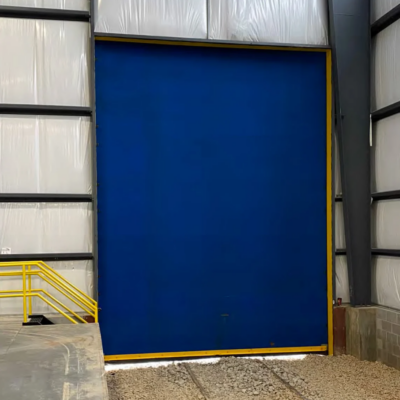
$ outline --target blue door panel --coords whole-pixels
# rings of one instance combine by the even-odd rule
[[[187,47],[121,43],[96,42],[96,73],[98,164],[99,283],[100,321],[105,354],[123,354],[276,347],[318,346],[327,342],[326,270],[326,70],[324,53]]]

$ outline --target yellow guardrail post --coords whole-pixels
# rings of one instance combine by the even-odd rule
[[[29,265],[28,268],[28,273],[29,271],[28,278],[28,290],[29,294],[31,294],[32,286],[32,275],[30,274],[31,270],[31,265]],[[30,295],[28,299],[29,303],[29,315],[32,315],[32,296]]]
[[[25,324],[27,321],[27,316],[26,297],[26,268],[25,263],[22,267],[23,271],[22,270],[23,274],[23,318]]]

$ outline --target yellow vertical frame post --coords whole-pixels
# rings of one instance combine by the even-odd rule
[[[29,304],[29,315],[32,315],[32,298],[31,294],[32,286],[32,277],[30,273],[31,271],[31,265],[29,265],[28,268],[28,290],[29,296],[28,300]]]
[[[326,63],[327,97],[326,101],[327,107],[327,135],[326,139],[327,177],[326,199],[327,203],[327,255],[327,298],[328,334],[328,354],[333,356],[333,274],[332,261],[333,254],[332,217],[332,59],[331,50],[327,50],[326,55]]]
[[[27,321],[27,313],[26,294],[26,265],[24,264],[22,268],[23,288],[23,318],[25,324]]]

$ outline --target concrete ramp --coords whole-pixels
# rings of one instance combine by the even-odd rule
[[[76,400],[104,400],[108,399],[107,383],[105,378],[103,353],[99,326],[95,324],[85,324],[73,325],[65,324],[46,326],[22,326],[21,322],[13,322],[0,321],[0,398],[10,400]]]

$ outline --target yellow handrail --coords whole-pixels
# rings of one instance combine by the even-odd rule
[[[64,282],[60,281],[49,272],[43,269],[39,271],[38,275],[43,279],[44,279],[42,275],[42,274],[53,281],[53,282],[57,284],[64,289],[69,293],[77,298],[80,302],[84,304],[88,307],[91,308],[95,308],[93,307],[95,306],[86,300],[79,294],[74,293],[74,290],[68,287]]]
[[[0,268],[20,268],[20,271],[10,271],[0,272],[0,277],[22,276],[22,290],[6,290],[0,291],[0,298],[9,298],[22,297],[23,301],[23,316],[24,322],[27,322],[27,305],[29,308],[29,315],[32,315],[32,297],[39,298],[73,323],[78,323],[77,320],[83,323],[88,323],[82,317],[45,290],[41,289],[32,289],[32,276],[37,276],[57,290],[60,293],[75,304],[85,312],[94,318],[95,322],[98,322],[98,309],[97,302],[85,293],[72,284],[52,268],[42,261],[31,261],[27,262],[0,262]],[[54,304],[55,303],[67,311],[65,312]],[[46,296],[54,302],[53,304]],[[36,269],[31,268],[36,266]],[[69,315],[72,315],[75,319]]]
[[[23,265],[27,265],[36,266],[42,270],[47,269],[53,274],[70,286],[84,297],[95,305],[97,305],[97,302],[85,293],[78,288],[72,284],[56,271],[47,264],[42,261],[27,261],[22,263],[12,262],[2,262],[0,263],[0,267],[20,267]]]
[[[58,282],[56,281],[52,282],[53,278],[47,271],[29,271],[25,273],[30,277],[33,275],[36,275],[40,277],[45,281],[52,286],[66,297],[77,305],[90,315],[96,319],[96,308],[89,304],[85,300],[81,300],[79,296],[78,296],[76,301],[72,296],[75,294],[63,284],[60,284],[60,287],[58,287],[54,284]],[[0,274],[0,276],[22,276],[22,272],[4,272]],[[84,305],[81,304],[77,301],[81,301]],[[47,276],[51,279],[47,279],[46,277]],[[68,293],[73,294],[70,296]],[[5,292],[10,292],[9,290]]]
[[[40,276],[43,280],[46,280],[42,274],[46,276],[61,287],[62,288],[77,298],[77,300],[84,304],[89,308],[95,311],[95,305],[91,304],[84,299],[78,294],[74,293],[74,291],[70,288],[65,283],[61,282],[55,277],[52,276],[52,274],[45,270],[35,270],[37,271],[30,272],[26,272],[26,275],[36,275]],[[0,276],[19,276],[23,274],[20,272],[3,272],[5,273],[0,273]],[[55,288],[61,292],[60,288]],[[0,262],[0,267],[2,266]],[[82,309],[81,305],[77,304],[81,307]],[[68,284],[68,281],[64,281],[67,282]]]
[[[94,314],[85,307],[81,305],[75,300],[74,301],[73,297],[68,294],[65,293],[62,288],[57,288],[56,285],[46,278],[46,277],[39,274],[38,274],[41,278],[57,290],[58,290],[66,297],[71,301],[73,302],[93,317],[95,316]]]
[[[97,305],[97,302],[92,298],[75,286],[68,281],[60,274],[48,265],[41,261],[37,263],[45,268],[46,268],[52,272],[52,273],[58,277],[63,281],[68,284],[84,297],[91,302],[96,305]]]

